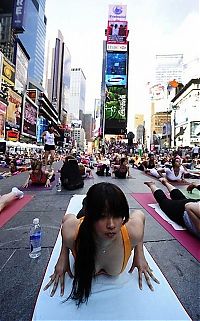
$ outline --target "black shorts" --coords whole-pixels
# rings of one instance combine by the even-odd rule
[[[46,151],[48,151],[55,150],[55,145],[51,145],[45,144],[44,149]]]

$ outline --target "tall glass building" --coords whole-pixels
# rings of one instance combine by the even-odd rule
[[[28,73],[28,77],[30,82],[37,84],[42,85],[43,80],[44,62],[45,49],[46,29],[46,22],[47,22],[45,14],[45,6],[46,0],[26,0],[24,28],[26,30],[21,34],[18,35],[18,36],[24,46],[30,57]]]
[[[71,70],[70,89],[70,106],[68,114],[70,120],[75,119],[79,119],[79,115],[80,111],[85,112],[85,102],[86,82],[86,78],[81,68],[72,68]]]

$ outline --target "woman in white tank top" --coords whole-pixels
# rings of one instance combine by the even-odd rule
[[[45,151],[45,170],[46,170],[48,161],[49,153],[50,155],[50,169],[51,169],[53,161],[54,161],[55,151],[55,136],[58,137],[60,137],[60,134],[55,130],[53,125],[49,125],[47,131],[43,132],[42,137],[43,139],[44,137],[45,143],[44,149]]]

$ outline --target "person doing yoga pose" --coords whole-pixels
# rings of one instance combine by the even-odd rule
[[[186,228],[193,234],[200,238],[200,199],[190,199],[186,198],[184,194],[180,190],[176,188],[172,185],[164,178],[159,179],[162,183],[167,188],[170,193],[170,200],[161,189],[156,186],[155,182],[151,181],[152,182],[144,182],[150,189],[159,205],[162,211],[173,221],[182,226]]]
[[[61,288],[61,295],[64,295],[64,278],[66,271],[72,277],[69,261],[69,251],[71,251],[74,257],[74,278],[71,292],[68,298],[74,300],[78,306],[82,303],[87,302],[91,293],[92,283],[92,279],[96,276],[102,274],[109,276],[117,276],[124,271],[132,251],[134,248],[134,256],[132,265],[129,272],[132,272],[137,266],[139,275],[139,286],[142,290],[142,275],[144,274],[147,284],[152,291],[153,289],[150,278],[159,283],[153,274],[144,256],[143,247],[143,239],[145,219],[142,211],[136,210],[129,217],[129,207],[125,195],[117,185],[104,182],[96,184],[89,188],[84,204],[84,215],[81,219],[77,219],[75,215],[70,214],[64,215],[62,230],[62,245],[61,252],[50,281],[43,290],[45,290],[54,283],[53,288],[50,295],[53,296],[60,280]]]

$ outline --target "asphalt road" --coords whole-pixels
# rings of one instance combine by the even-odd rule
[[[70,191],[62,190],[59,194],[55,187],[51,190],[46,191],[28,192],[24,193],[34,195],[33,199],[9,221],[1,228],[0,239],[0,321],[30,321],[41,282],[59,231],[61,221],[70,200],[73,194],[85,194],[90,186],[95,183],[102,181],[106,181],[115,183],[124,191],[129,203],[130,211],[138,208],[142,209],[141,205],[132,198],[131,193],[149,193],[149,190],[143,183],[147,178],[138,171],[131,168],[131,173],[134,179],[119,180],[108,177],[99,177],[94,173],[94,179],[86,179],[84,188],[75,191]],[[144,210],[146,217],[146,222],[144,242],[146,247],[166,278],[192,320],[196,321],[200,319],[199,302],[200,289],[199,284],[200,275],[199,262],[164,229]],[[36,260],[29,258],[29,229],[32,219],[39,216],[43,232],[42,249],[42,255]],[[0,194],[8,193],[13,186],[19,187],[24,183],[27,173],[23,173],[16,176],[0,180]],[[55,169],[61,168],[61,163],[57,163],[53,165]]]

